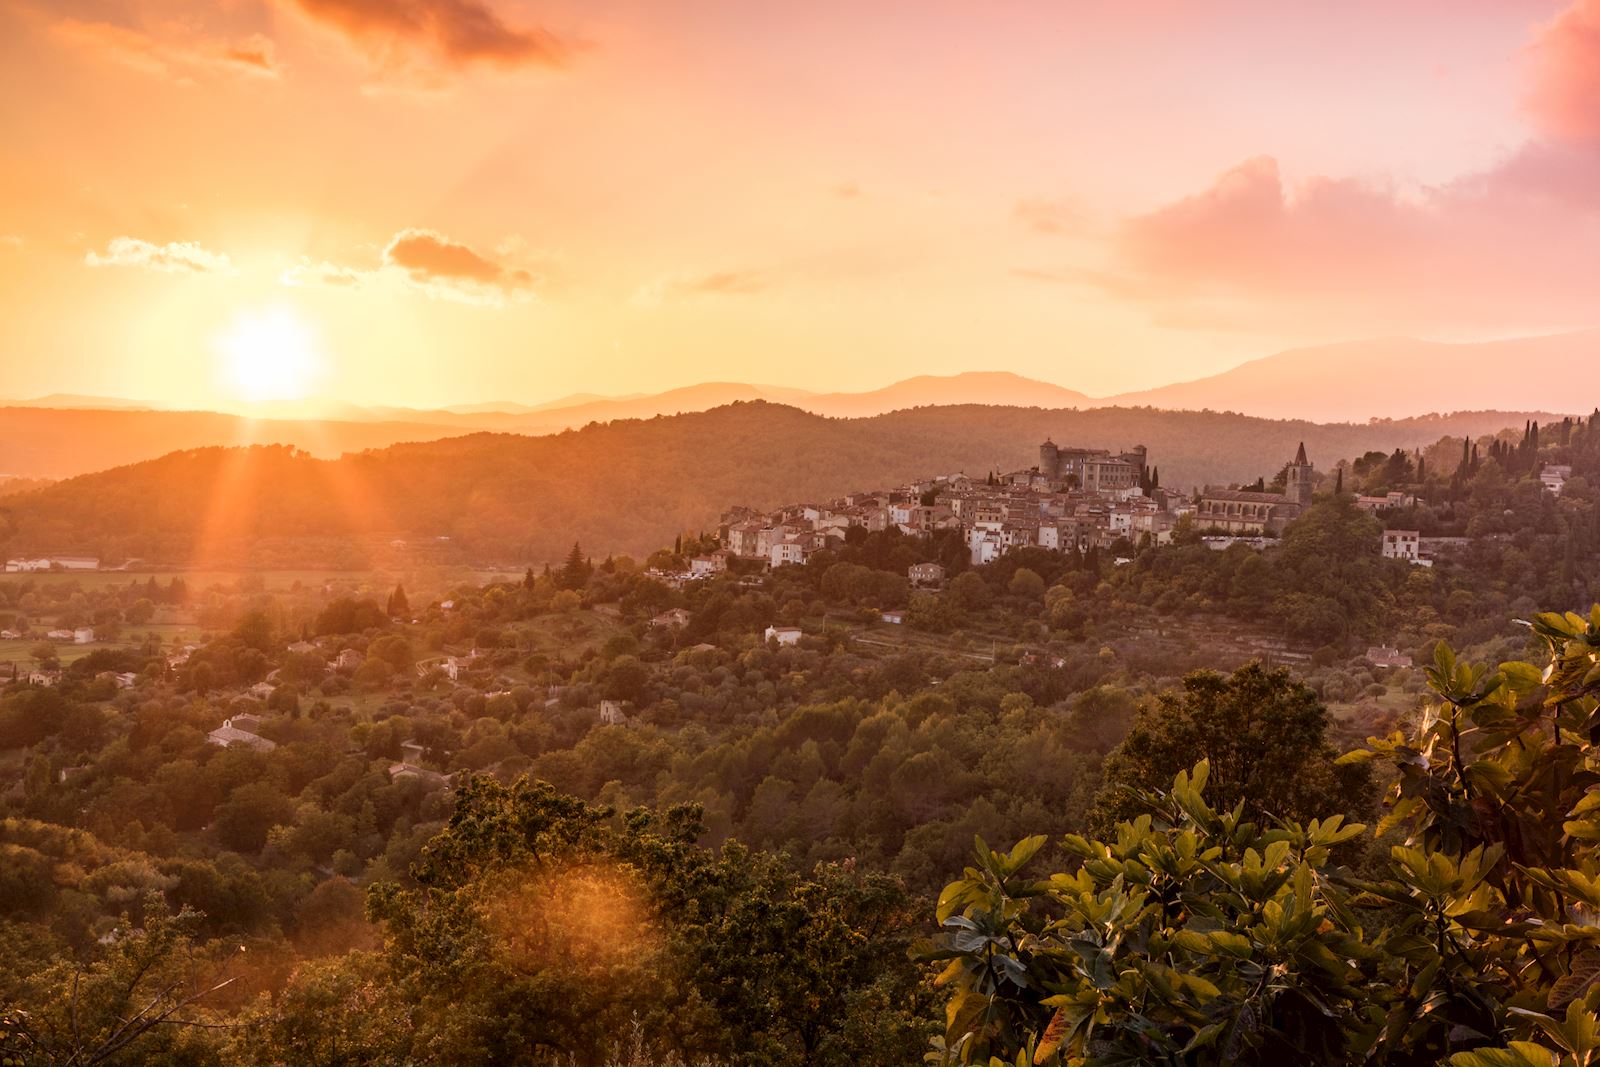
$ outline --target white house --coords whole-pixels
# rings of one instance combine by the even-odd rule
[[[931,562],[913,564],[908,569],[908,577],[911,583],[918,586],[931,585],[936,585],[942,582],[945,576],[945,569],[939,563]]]
[[[1413,530],[1384,530],[1382,537],[1382,555],[1386,558],[1406,560],[1415,563],[1420,561],[1420,532]]]
[[[608,725],[623,725],[628,721],[624,702],[615,700],[601,700],[598,715],[600,723]]]
[[[798,644],[804,632],[798,627],[787,627],[769,626],[764,632],[764,639],[769,642],[775,640],[778,644],[791,646]]]
[[[1367,649],[1365,658],[1370,665],[1377,667],[1397,667],[1408,668],[1413,665],[1412,657],[1402,653],[1396,648],[1385,646],[1372,646]]]
[[[72,637],[74,644],[87,644],[92,643],[95,639],[95,632],[93,628],[81,627],[73,631]]]
[[[786,565],[798,565],[803,563],[805,555],[803,546],[799,543],[794,541],[785,541],[772,544],[769,553],[770,564],[774,568]]]
[[[728,566],[727,553],[723,552],[715,552],[709,555],[694,557],[690,562],[690,574],[695,577],[709,577],[726,571]]]
[[[1541,469],[1539,477],[1544,488],[1556,495],[1560,495],[1567,479],[1571,477],[1572,465],[1551,465],[1547,464]]]

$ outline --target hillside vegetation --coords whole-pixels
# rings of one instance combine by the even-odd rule
[[[1302,439],[1319,467],[1363,452],[1432,443],[1444,435],[1494,433],[1521,415],[1474,413],[1355,425],[1266,420],[1225,413],[1137,409],[1057,410],[968,406],[919,408],[865,419],[830,419],[759,401],[693,414],[605,424],[545,437],[487,434],[382,448],[327,462],[286,447],[192,450],[67,481],[10,499],[10,553],[91,553],[111,562],[126,558],[226,566],[266,565],[291,557],[300,565],[359,566],[361,544],[425,540],[473,561],[554,561],[577,538],[596,553],[646,553],[683,531],[709,528],[731,504],[767,506],[893,485],[937,473],[1031,466],[1043,438],[1103,448],[1145,443],[1169,486],[1243,480],[1275,472]]]

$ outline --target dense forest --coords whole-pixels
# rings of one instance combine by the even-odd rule
[[[1146,443],[1170,486],[1269,478],[1302,440],[1319,466],[1343,457],[1433,444],[1446,435],[1473,437],[1496,433],[1517,416],[1489,412],[1337,425],[1258,419],[1234,414],[1127,409],[1055,410],[965,406],[918,408],[865,419],[829,419],[758,401],[693,414],[609,423],[545,437],[479,434],[319,460],[283,446],[189,451],[80,478],[6,499],[16,552],[94,554],[105,560],[236,566],[362,566],[395,540],[449,547],[454,559],[499,563],[557,559],[574,537],[599,552],[646,553],[685,529],[706,529],[727,507],[831,499],[853,490],[886,488],[935,474],[1014,469],[1032,465],[1043,438],[1116,449]]]
[[[762,1064],[791,1065],[1221,1063],[1541,1064],[1590,1062],[1595,985],[1589,752],[1600,680],[1600,616],[1538,614],[1595,600],[1594,493],[1600,450],[1587,425],[1533,429],[1361,456],[1331,472],[1316,503],[1266,551],[1211,549],[1189,528],[1172,545],[1124,544],[1107,553],[1015,552],[973,569],[950,538],[860,532],[804,565],[668,585],[649,572],[707,548],[687,530],[641,561],[568,547],[561,562],[511,581],[430,589],[243,578],[204,586],[173,577],[20,575],[0,579],[0,624],[23,652],[0,677],[0,1056],[19,1064]],[[1377,554],[1380,520],[1356,508],[1351,492],[1424,487],[1431,502],[1396,519],[1466,532],[1468,549],[1427,569]],[[942,588],[913,591],[905,568],[935,558],[951,566]],[[1374,640],[1400,645],[1426,668],[1375,666],[1364,654]],[[1540,466],[1574,466],[1559,498],[1538,487]],[[98,640],[81,648],[47,635],[88,625]],[[796,645],[767,638],[773,624],[799,627]]]

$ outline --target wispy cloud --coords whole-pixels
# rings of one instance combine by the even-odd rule
[[[231,274],[237,272],[227,254],[212,252],[193,242],[172,242],[161,244],[125,236],[111,239],[104,254],[90,250],[85,257],[85,264],[92,267],[128,267],[166,273],[189,274]]]
[[[481,65],[509,68],[531,66],[560,67],[568,61],[573,48],[544,27],[513,27],[485,0],[280,0],[314,20],[341,33],[383,66],[396,66],[419,55],[453,68]]]
[[[1016,203],[1013,214],[1015,219],[1023,226],[1037,233],[1054,236],[1080,231],[1086,227],[1086,215],[1079,204],[1066,199],[1026,198]]]
[[[768,289],[768,282],[763,276],[751,271],[719,271],[695,275],[671,275],[658,278],[643,285],[634,293],[631,302],[640,308],[656,308],[669,301],[708,297],[753,295]]]
[[[283,270],[280,275],[280,284],[293,287],[320,285],[339,287],[356,287],[364,283],[372,273],[324,261],[313,261],[304,257],[299,262]]]
[[[273,40],[257,33],[237,39],[215,38],[177,32],[158,35],[138,28],[107,22],[67,18],[56,21],[52,28],[59,38],[83,52],[178,84],[195,85],[201,75],[222,73],[272,79],[281,75]]]

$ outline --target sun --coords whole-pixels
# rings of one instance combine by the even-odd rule
[[[240,313],[218,341],[218,350],[222,363],[220,368],[228,386],[240,399],[253,403],[302,399],[308,396],[324,368],[315,334],[290,307],[280,306],[254,312]]]

